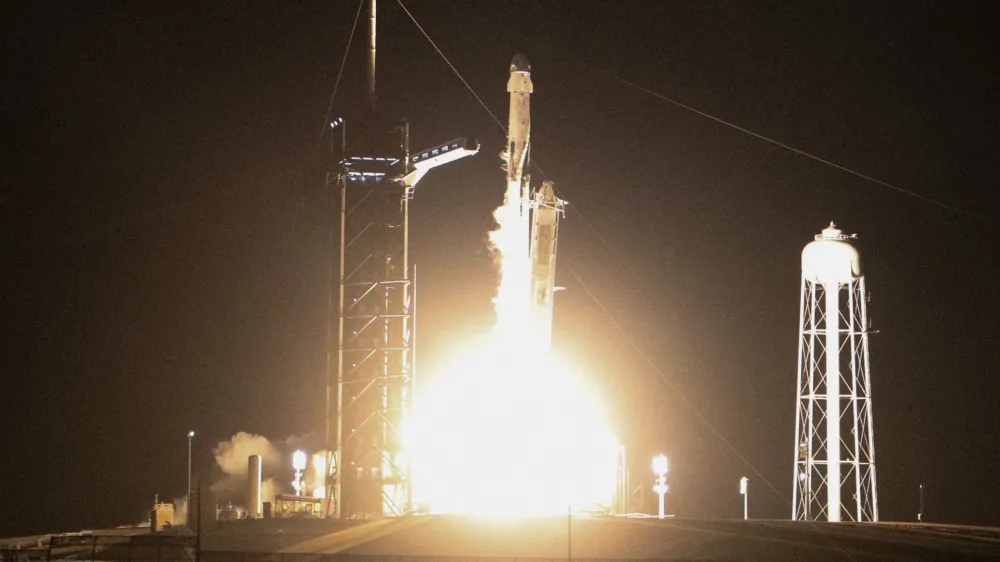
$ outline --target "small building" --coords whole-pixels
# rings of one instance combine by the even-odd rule
[[[173,526],[174,522],[174,505],[171,503],[159,503],[157,500],[154,504],[150,514],[150,532],[158,532]]]
[[[312,497],[281,494],[276,494],[272,507],[272,516],[275,518],[310,518],[314,519],[323,518],[322,503],[322,499]]]

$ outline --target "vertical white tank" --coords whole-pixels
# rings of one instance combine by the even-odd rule
[[[263,517],[263,509],[261,492],[262,484],[262,459],[260,455],[251,455],[248,460],[248,482],[247,517],[251,519],[258,519]]]
[[[832,223],[809,243],[804,247],[802,255],[802,268],[803,276],[811,282],[829,286],[848,285],[857,278],[861,276],[859,256],[857,250],[846,240],[850,238],[846,235]]]

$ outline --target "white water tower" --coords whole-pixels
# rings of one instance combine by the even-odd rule
[[[793,520],[858,521],[878,522],[874,439],[872,415],[866,290],[857,250],[848,242],[849,238],[832,224],[803,249],[800,308],[793,504]]]

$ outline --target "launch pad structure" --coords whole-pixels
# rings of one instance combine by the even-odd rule
[[[376,1],[370,0],[367,105],[348,138],[348,122],[340,117],[329,124],[339,135],[340,145],[335,158],[336,165],[326,174],[325,186],[338,199],[339,237],[331,224],[331,246],[339,238],[339,271],[335,296],[331,282],[330,311],[336,311],[328,336],[326,416],[327,477],[325,515],[334,517],[364,519],[403,515],[412,505],[411,469],[403,452],[403,426],[412,409],[415,385],[415,276],[409,260],[409,206],[416,184],[430,169],[478,152],[479,145],[475,138],[461,137],[411,155],[409,122],[384,120],[375,109]]]
[[[414,511],[412,467],[404,447],[403,427],[412,419],[416,386],[415,353],[416,318],[415,269],[410,262],[409,207],[417,184],[430,169],[479,152],[479,143],[474,137],[461,137],[411,154],[409,122],[384,120],[375,109],[375,0],[370,0],[367,106],[356,122],[338,118],[329,124],[340,139],[334,166],[326,175],[325,186],[335,197],[340,221],[331,218],[330,254],[338,256],[336,292],[331,261],[330,326],[328,337],[326,414],[327,467],[324,515],[344,519],[374,519],[399,516]],[[524,326],[506,326],[515,333],[529,331],[528,342],[547,357],[551,343],[559,224],[566,202],[558,198],[551,180],[532,190],[530,182],[530,97],[533,89],[527,57],[517,53],[511,62],[507,89],[511,100],[506,145],[502,155],[506,161],[505,226],[517,236],[516,243],[504,247],[504,260],[515,260],[526,275],[515,279],[514,310],[524,312],[509,317],[526,321]],[[624,453],[621,449],[611,512],[628,512],[628,480]]]
[[[403,455],[402,428],[412,406],[415,384],[415,276],[409,260],[409,206],[416,182],[431,168],[478,152],[478,141],[463,136],[412,156],[409,151],[409,122],[370,122],[354,144],[347,146],[347,123],[341,119],[334,123],[341,132],[341,152],[338,169],[326,174],[326,187],[339,195],[339,277],[336,299],[336,346],[335,371],[328,374],[327,432],[329,459],[327,514],[338,517],[373,518],[402,515],[412,503],[410,469]],[[331,412],[335,412],[336,422],[331,428]]]
[[[398,128],[371,126],[379,136],[394,132],[398,137],[398,148],[368,144],[348,154],[342,141],[339,170],[327,174],[326,185],[339,193],[339,282],[337,301],[336,387],[327,391],[336,401],[335,447],[329,465],[333,487],[328,495],[334,516],[371,516],[387,510],[400,513],[407,502],[408,470],[401,458],[401,426],[412,391],[413,377],[412,360],[413,296],[408,259],[408,208],[410,195],[389,179],[407,166],[408,123]],[[345,140],[347,123],[337,123]]]

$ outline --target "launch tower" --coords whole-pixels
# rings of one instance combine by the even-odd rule
[[[402,452],[400,429],[412,396],[413,372],[413,294],[408,252],[408,215],[411,192],[392,179],[408,172],[408,123],[361,122],[362,140],[340,154],[338,170],[327,173],[326,185],[339,195],[339,280],[336,301],[336,355],[328,399],[334,399],[335,426],[328,417],[328,438],[333,441],[330,478],[330,512],[339,517],[380,517],[384,514],[401,514],[407,504],[409,478]],[[345,138],[348,123],[336,122]]]
[[[867,296],[858,253],[845,236],[832,224],[804,248],[802,255],[794,474],[792,519],[797,520],[878,522],[878,514],[868,337]]]
[[[412,503],[410,471],[403,448],[402,429],[411,412],[415,383],[415,301],[413,273],[409,257],[409,207],[417,182],[432,168],[478,152],[478,140],[464,136],[411,155],[409,122],[385,120],[375,109],[375,49],[376,1],[371,0],[366,108],[349,123],[340,117],[330,124],[340,141],[333,169],[326,174],[326,186],[339,199],[339,235],[331,229],[332,242],[339,239],[339,268],[338,282],[330,297],[335,314],[327,365],[326,436],[329,469],[326,483],[327,515],[344,518],[373,518],[402,515]],[[348,124],[352,130],[348,141]]]

